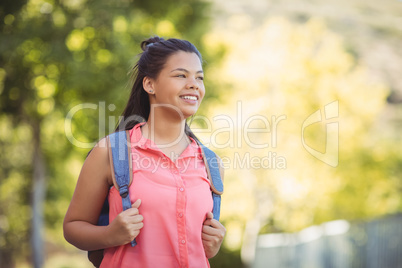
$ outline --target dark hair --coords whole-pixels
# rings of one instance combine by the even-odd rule
[[[196,54],[202,63],[202,57],[200,53],[194,45],[188,41],[174,38],[166,40],[157,36],[155,36],[146,40],[141,43],[141,49],[144,51],[139,55],[139,59],[133,69],[132,77],[134,81],[129,99],[116,130],[127,130],[133,128],[135,125],[148,119],[150,111],[150,106],[148,94],[143,87],[143,81],[144,77],[156,79],[163,68],[168,58],[175,53],[182,51]],[[197,140],[186,122],[185,127],[186,134]]]

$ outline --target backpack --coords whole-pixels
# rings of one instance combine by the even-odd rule
[[[110,165],[112,169],[112,174],[114,185],[119,192],[122,198],[123,210],[131,208],[131,203],[128,189],[132,182],[133,178],[131,155],[131,148],[129,130],[116,132],[106,137],[109,148],[109,155]],[[210,182],[213,201],[213,218],[219,221],[220,215],[221,196],[223,192],[223,168],[221,168],[221,160],[214,152],[206,147],[200,142],[197,139],[197,144],[200,146],[207,173],[207,176]],[[98,226],[105,226],[109,224],[109,206],[108,199],[106,198],[98,220]],[[88,252],[88,259],[93,263],[95,267],[99,267],[103,258],[103,249]],[[131,243],[132,248],[137,244],[135,238]]]

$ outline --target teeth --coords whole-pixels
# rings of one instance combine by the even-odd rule
[[[192,100],[197,100],[197,97],[195,96],[183,96],[180,98]]]

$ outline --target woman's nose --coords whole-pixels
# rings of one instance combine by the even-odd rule
[[[191,88],[194,89],[199,89],[199,85],[196,79],[197,78],[189,78],[189,80],[187,86],[187,87],[191,89]]]

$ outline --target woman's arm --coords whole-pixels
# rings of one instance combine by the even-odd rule
[[[124,244],[130,242],[138,235],[139,231],[142,227],[142,217],[138,212],[138,208],[141,202],[139,199],[134,203],[132,208],[121,213],[107,226],[96,226],[104,202],[108,194],[109,189],[112,184],[111,172],[108,155],[108,149],[106,143],[106,139],[102,139],[94,148],[87,158],[80,173],[74,194],[64,220],[63,227],[65,239],[70,243],[83,250],[93,250],[111,247]]]

